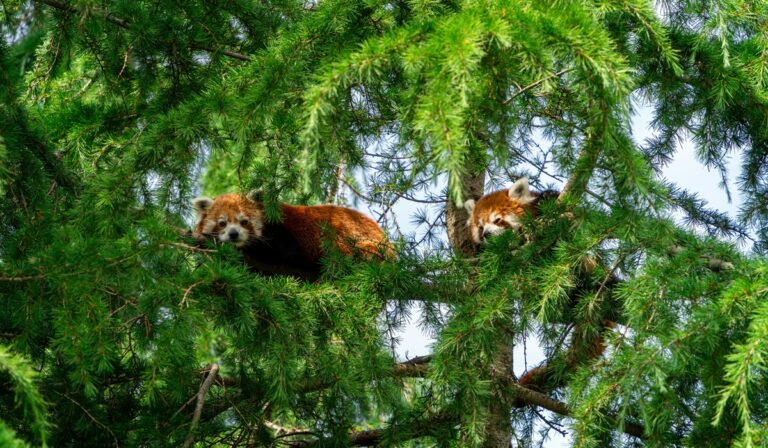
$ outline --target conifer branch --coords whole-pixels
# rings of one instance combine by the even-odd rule
[[[244,61],[249,61],[251,60],[249,56],[229,50],[223,50],[214,48],[209,46],[196,43],[190,43],[189,47],[194,50],[200,50],[215,54],[221,54],[228,57]],[[71,6],[55,0],[35,0],[44,4],[59,10],[74,13],[78,13],[77,9]],[[119,27],[127,30],[131,27],[130,22],[124,19],[117,17],[110,13],[104,15],[105,20]]]
[[[275,439],[283,438],[292,437],[303,435],[316,435],[316,432],[301,428],[291,428],[282,426],[266,419],[263,423],[266,427],[274,431],[275,431]]]
[[[197,401],[188,435],[183,445],[186,448],[190,447],[194,442],[195,432],[200,421],[206,394],[214,380],[218,375],[219,365],[215,363],[211,365],[207,376],[203,382],[197,394]]]
[[[107,264],[99,266],[95,268],[88,269],[71,272],[56,273],[19,276],[0,276],[0,282],[22,282],[38,280],[42,280],[48,278],[77,276],[94,272],[96,272],[102,269],[112,267],[120,264],[136,257],[136,255],[131,255],[113,261]]]
[[[598,158],[600,151],[596,148],[585,146],[582,151],[577,161],[573,172],[564,185],[558,197],[558,201],[563,201],[564,198],[574,190],[578,193],[585,190]]]
[[[433,357],[432,355],[426,355],[413,358],[407,361],[395,365],[393,372],[395,376],[402,377],[424,377],[427,371],[428,365],[431,361]]]
[[[565,403],[555,400],[543,394],[511,382],[510,387],[515,393],[518,404],[522,403],[526,405],[536,406],[566,417],[571,416],[572,412]],[[458,424],[458,420],[442,414],[436,414],[426,418],[412,422],[405,428],[397,428],[408,435],[408,440],[433,434],[434,427],[442,423],[453,423]],[[374,446],[380,444],[385,436],[392,427],[369,430],[350,432],[348,441],[351,446]],[[625,433],[643,440],[644,434],[644,427],[635,423],[625,421],[622,426]],[[321,441],[296,442],[296,446],[307,447],[318,445]]]
[[[567,68],[569,69],[564,69],[557,72],[544,77],[524,87],[519,87],[517,92],[507,99],[502,102],[502,105],[507,105],[513,100],[529,90],[536,87],[541,84],[551,79],[560,77],[565,74],[574,70],[573,68]]]
[[[352,446],[376,446],[381,444],[390,431],[397,431],[400,436],[395,438],[398,441],[410,440],[431,435],[435,433],[435,429],[443,424],[458,423],[458,419],[441,413],[438,413],[398,425],[393,425],[386,428],[375,429],[351,432],[348,436],[348,444]],[[315,441],[300,441],[294,442],[294,446],[303,447],[324,446],[323,440]]]
[[[540,407],[560,415],[568,417],[572,414],[571,409],[564,403],[553,399],[546,395],[524,387],[514,382],[510,382],[509,386],[515,393],[516,399],[519,404],[531,405]],[[644,428],[640,425],[630,422],[625,421],[623,424],[623,432],[643,440],[644,434]]]
[[[433,355],[417,356],[409,360],[394,365],[392,371],[392,375],[398,377],[424,377],[427,371],[429,362],[433,359]],[[299,387],[300,393],[307,393],[316,392],[330,387],[334,384],[330,381],[318,378],[309,380]],[[216,380],[217,384],[232,387],[238,387],[241,381],[235,377],[226,377],[218,376]],[[202,372],[207,373],[211,369],[207,369]]]
[[[506,378],[506,386],[514,392],[517,407],[536,406],[566,417],[571,416],[572,412],[566,404],[551,398],[547,395],[521,385],[514,381],[511,376]],[[423,377],[433,356],[431,355],[417,357],[395,365],[392,373],[397,376],[406,376]],[[350,433],[350,444],[360,446],[369,446],[365,443],[374,444],[385,434],[386,429],[378,429]],[[641,425],[624,421],[623,430],[626,434],[642,439],[644,435],[644,429]],[[307,383],[302,389],[303,394],[313,392],[332,386],[328,381],[316,380]],[[220,377],[220,381],[235,387],[239,384],[239,380],[228,377],[224,378]],[[314,443],[308,442],[298,446],[310,446]]]

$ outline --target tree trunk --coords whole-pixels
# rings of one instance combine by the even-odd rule
[[[491,399],[489,407],[489,417],[486,426],[486,439],[483,446],[487,448],[509,448],[511,443],[511,423],[510,418],[513,401],[509,396],[509,385],[512,381],[512,371],[513,335],[505,331],[498,354],[491,367],[490,378],[492,384]],[[467,224],[468,214],[463,206],[456,206],[449,198],[446,202],[446,219],[448,240],[454,250],[468,258],[476,255],[476,247],[471,241]],[[462,179],[462,200],[477,199],[483,195],[485,174],[482,169],[478,172],[466,174]]]
[[[486,427],[486,437],[483,448],[509,448],[511,445],[512,429],[510,417],[514,402],[510,397],[510,384],[514,382],[512,375],[513,361],[513,338],[511,332],[505,331],[503,336],[498,354],[491,367],[491,401],[489,407],[489,417]]]
[[[450,199],[446,199],[446,218],[448,239],[451,246],[455,251],[469,257],[476,255],[476,250],[475,246],[470,239],[467,223],[469,216],[463,205],[457,207]],[[467,173],[462,179],[462,198],[465,202],[468,199],[477,199],[483,195],[485,174],[482,169],[477,173]]]

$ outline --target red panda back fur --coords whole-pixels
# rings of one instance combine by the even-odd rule
[[[309,262],[317,262],[323,257],[322,240],[325,235],[323,227],[327,226],[333,238],[333,243],[340,252],[347,255],[358,255],[365,259],[376,258],[390,258],[393,254],[393,249],[379,225],[371,218],[356,210],[335,205],[326,205],[308,206],[281,204],[281,223],[296,239]]]

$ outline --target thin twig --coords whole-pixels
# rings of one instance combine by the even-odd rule
[[[182,243],[174,242],[168,242],[160,245],[160,247],[166,247],[170,248],[172,247],[176,247],[196,252],[209,253],[218,252],[214,249],[210,249],[202,247],[190,245]]]
[[[537,409],[533,408],[533,412],[551,429],[559,433],[561,436],[566,437],[567,433],[565,430],[561,429],[562,425],[555,422],[549,420],[540,413]]]
[[[99,421],[83,406],[78,402],[69,396],[61,393],[57,391],[53,391],[57,394],[69,400],[79,407],[92,421],[98,425],[103,428],[112,436],[114,443],[114,447],[119,447],[119,443],[117,438],[113,432],[110,428]]]
[[[568,69],[564,69],[555,73],[551,74],[532,83],[527,86],[518,89],[516,93],[509,98],[503,101],[501,105],[507,105],[513,100],[529,90],[536,87],[546,81],[550,79],[562,76],[564,74],[574,70],[572,67]]]
[[[189,297],[189,293],[194,289],[204,283],[204,280],[199,280],[194,283],[193,282],[185,292],[184,290],[184,297],[181,298],[181,302],[178,303],[180,307],[187,304],[187,297]]]

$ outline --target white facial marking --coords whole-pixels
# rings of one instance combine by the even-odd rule
[[[229,223],[219,231],[218,237],[221,242],[230,242],[239,247],[245,244],[249,238],[249,230],[240,225],[239,221],[236,223]]]
[[[509,229],[518,230],[523,226],[519,216],[513,214],[503,215],[494,212],[488,217],[488,221],[482,220],[482,219],[478,221],[478,225],[472,230],[472,238],[477,243],[482,243],[487,237],[498,235]]]

